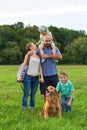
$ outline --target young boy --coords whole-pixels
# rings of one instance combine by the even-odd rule
[[[65,72],[61,72],[60,75],[60,80],[57,85],[56,88],[59,93],[60,93],[61,97],[61,103],[62,111],[65,112],[70,112],[72,109],[72,102],[74,94],[74,87],[71,81],[69,80],[68,79],[67,73]]]

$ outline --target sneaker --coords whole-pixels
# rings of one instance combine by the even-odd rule
[[[58,60],[53,60],[56,62],[58,62]]]
[[[42,62],[46,61],[44,60],[46,59],[42,59]]]
[[[30,111],[33,113],[34,112],[34,108],[32,107],[30,107]]]
[[[26,107],[24,106],[22,106],[22,110],[26,110]]]

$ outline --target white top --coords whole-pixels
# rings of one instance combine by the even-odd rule
[[[31,56],[29,61],[29,65],[27,73],[29,75],[35,76],[39,75],[39,71],[40,63],[40,58],[38,58],[40,57],[36,58],[32,56]]]

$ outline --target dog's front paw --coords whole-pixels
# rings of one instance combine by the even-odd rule
[[[44,115],[44,118],[47,119],[48,117],[48,115]]]
[[[43,115],[42,112],[38,112],[40,113],[37,115],[42,116]]]

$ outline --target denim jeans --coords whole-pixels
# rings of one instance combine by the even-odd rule
[[[62,96],[61,99],[61,103],[62,111],[69,112],[70,112],[72,108],[72,104],[71,106],[67,106],[68,100],[69,102],[70,97]]]
[[[22,107],[25,108],[27,107],[27,102],[29,94],[30,94],[30,108],[33,109],[34,109],[35,103],[35,97],[38,86],[38,82],[39,80],[38,79],[40,78],[36,77],[27,77],[27,75],[24,79],[23,83],[24,87],[24,94],[22,100]]]

